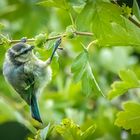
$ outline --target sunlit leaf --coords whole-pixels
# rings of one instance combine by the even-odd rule
[[[94,134],[96,127],[96,125],[93,125],[91,126],[86,130],[82,133],[82,140],[91,140],[92,135]]]
[[[115,124],[120,127],[122,127],[127,130],[131,129],[131,133],[134,134],[139,134],[140,132],[140,104],[138,103],[133,102],[129,101],[129,102],[124,103],[123,108],[124,106],[124,111],[120,111],[117,115],[117,120],[116,118]]]
[[[102,46],[130,46],[128,45],[138,46],[140,45],[140,41],[137,36],[139,34],[140,34],[140,30],[137,26],[132,23],[127,19],[122,16],[121,15],[121,9],[120,9],[115,5],[107,3],[98,3],[98,5],[96,5],[96,12],[94,12],[93,21],[93,31],[98,39],[99,39],[99,44]],[[137,35],[136,34],[137,32]]]
[[[92,30],[95,36],[98,40],[98,44],[101,46],[140,46],[140,41],[138,38],[138,33],[140,36],[140,29],[128,19],[123,16],[122,15],[122,9],[116,5],[108,2],[104,2],[99,0],[100,1],[96,1],[88,2],[83,10],[77,20],[77,25],[81,27],[81,29],[85,29]],[[86,18],[82,19],[84,18],[80,18],[84,16]],[[88,16],[85,15],[88,13]]]
[[[129,70],[123,70],[125,71],[121,71],[119,75],[121,80],[123,81],[118,81],[113,83],[112,85],[112,89],[109,91],[108,96],[109,99],[112,99],[116,97],[126,93],[129,89],[134,88],[139,88],[140,86],[140,82],[136,75],[133,71]]]
[[[69,119],[64,119],[61,124],[56,126],[56,131],[66,140],[71,140],[69,139],[74,140],[91,140],[88,138],[92,135],[93,135],[94,132],[96,128],[96,126],[94,125],[91,126],[84,131],[82,131],[80,127],[71,120]]]

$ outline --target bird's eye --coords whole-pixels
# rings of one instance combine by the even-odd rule
[[[24,54],[28,53],[28,50],[26,50],[23,52]]]
[[[24,50],[19,54],[22,55],[26,54],[30,51],[27,50]]]

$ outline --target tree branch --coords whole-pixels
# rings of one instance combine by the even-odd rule
[[[89,36],[93,36],[93,33],[89,32],[83,32],[75,31],[74,33],[77,35]]]
[[[93,36],[93,33],[89,32],[85,32],[73,31],[74,34],[82,36]],[[65,33],[63,34],[62,34],[55,36],[50,37],[46,39],[46,43],[48,41],[57,39],[61,37],[65,37],[68,35]],[[12,44],[21,42],[21,40],[10,40],[9,43]],[[35,40],[33,37],[32,39],[28,39],[25,41],[30,42],[34,42]],[[0,45],[1,45],[5,44],[3,43],[4,42],[0,43]]]
[[[140,28],[140,23],[136,21],[133,17],[129,17],[128,19],[138,27]]]

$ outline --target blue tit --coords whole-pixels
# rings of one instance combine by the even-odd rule
[[[41,92],[45,87],[47,84],[47,83],[51,81],[52,73],[52,71],[50,67],[50,64],[55,53],[57,49],[61,42],[61,39],[58,39],[55,44],[53,52],[51,56],[48,60],[44,61],[41,60],[37,58],[33,52],[33,50],[34,46],[29,45],[25,43],[21,42],[14,45],[6,51],[5,60],[3,66],[3,74],[6,80],[15,90],[27,103],[31,108],[31,113],[33,118],[38,121],[42,123],[42,122],[39,111],[37,99],[37,94]]]

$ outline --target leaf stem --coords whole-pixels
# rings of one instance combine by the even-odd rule
[[[87,49],[88,50],[91,46],[96,44],[98,41],[99,40],[94,40],[88,44]]]
[[[75,23],[71,13],[69,11],[69,15],[73,26],[75,27]]]

